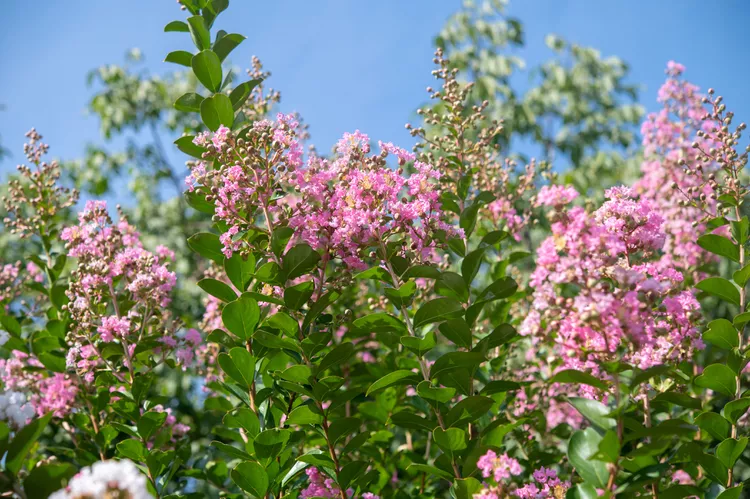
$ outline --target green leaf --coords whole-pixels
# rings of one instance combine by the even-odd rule
[[[164,32],[189,32],[189,28],[187,24],[181,21],[173,21],[169,23],[164,27]]]
[[[616,433],[609,429],[604,435],[598,446],[598,450],[594,457],[595,459],[609,463],[616,463],[620,455],[621,447]]]
[[[701,400],[696,398],[690,397],[689,395],[682,393],[668,391],[659,394],[653,399],[653,403],[657,403],[664,402],[678,405],[683,407],[700,410],[702,406]]]
[[[183,136],[178,139],[174,142],[178,149],[184,153],[194,158],[201,159],[203,154],[208,150],[193,143],[194,137],[190,136]],[[212,204],[209,213],[213,213],[214,209]]]
[[[119,455],[136,462],[145,462],[146,453],[146,449],[143,443],[138,440],[133,439],[130,439],[119,442],[116,446]]]
[[[224,324],[227,329],[241,339],[246,340],[251,337],[260,317],[260,310],[257,301],[244,292],[238,299],[225,305],[222,311],[222,319]]]
[[[722,415],[733,424],[736,424],[739,419],[745,414],[750,406],[750,398],[744,397],[739,399],[728,402],[722,410]]]
[[[279,312],[269,317],[268,317],[264,323],[274,329],[277,329],[282,331],[291,337],[296,337],[299,330],[299,325],[296,319],[293,318],[289,315],[283,312]]]
[[[210,233],[198,233],[188,238],[188,246],[194,251],[204,257],[212,260],[220,265],[223,263],[224,255],[222,252],[223,246],[217,235]]]
[[[407,330],[405,325],[402,321],[395,317],[386,313],[375,313],[356,319],[352,324],[358,329],[365,330],[376,333],[387,332],[405,333]]]
[[[731,429],[731,423],[720,415],[714,412],[705,412],[695,417],[695,422],[700,428],[708,433],[717,440],[723,440],[729,437]]]
[[[315,286],[313,281],[306,281],[293,286],[289,287],[284,290],[284,302],[287,307],[293,310],[298,310],[302,308],[312,296],[314,291]]]
[[[696,456],[697,462],[711,479],[718,483],[725,484],[728,479],[728,470],[724,464],[715,456],[709,454],[701,453]]]
[[[470,285],[476,276],[483,261],[485,251],[487,250],[486,245],[468,253],[461,264],[461,273],[467,285]]]
[[[421,338],[410,336],[403,336],[400,340],[401,344],[420,358],[436,346],[437,343],[435,331],[431,331]]]
[[[191,112],[200,112],[200,106],[204,98],[200,95],[196,93],[186,93],[177,99],[174,106],[177,110]]]
[[[717,392],[731,397],[735,395],[736,387],[736,377],[733,371],[725,365],[721,364],[713,364],[706,367],[701,375],[697,376],[694,382],[696,386],[713,390]]]
[[[430,379],[434,379],[443,373],[458,369],[474,370],[486,360],[484,354],[477,352],[449,352],[437,359],[430,369]]]
[[[703,333],[703,339],[720,348],[729,350],[739,347],[739,342],[738,333],[732,323],[725,319],[716,319],[708,324],[708,330]]]
[[[168,53],[164,60],[164,62],[174,63],[180,65],[190,68],[192,68],[192,62],[193,54],[189,52],[185,51],[175,51]],[[180,109],[183,110],[191,110],[189,109]],[[177,107],[177,103],[175,103],[175,107]]]
[[[341,439],[357,431],[363,422],[360,419],[352,417],[336,418],[329,426],[329,437],[334,446]]]
[[[318,367],[318,374],[322,373],[326,370],[335,365],[339,365],[343,363],[353,355],[355,349],[352,343],[346,342],[348,343],[343,343],[333,348],[321,361]]]
[[[212,215],[215,213],[214,205],[206,201],[205,196],[200,190],[196,189],[192,191],[187,191],[183,194],[188,205],[193,208],[202,213],[206,213]]]
[[[410,429],[429,432],[433,431],[436,425],[435,423],[419,416],[407,410],[402,410],[391,415],[390,420],[391,423],[402,428]]]
[[[744,484],[740,483],[739,485],[726,489],[720,494],[718,495],[716,499],[740,499],[742,496],[742,492]]]
[[[433,439],[440,448],[447,452],[455,452],[467,448],[467,436],[465,430],[458,428],[448,428],[446,431],[440,428],[436,428],[433,433]]]
[[[282,269],[287,280],[292,280],[296,278],[309,273],[316,268],[317,264],[320,260],[320,255],[316,252],[307,244],[301,243],[291,248],[284,257],[282,263]]]
[[[451,495],[457,499],[471,499],[482,490],[482,485],[476,478],[471,477],[467,478],[457,478],[455,479],[451,488]]]
[[[8,451],[5,460],[5,468],[12,473],[17,475],[23,465],[29,451],[39,438],[51,419],[53,413],[49,413],[40,418],[33,418],[30,423],[17,432],[8,447]]]
[[[449,272],[443,272],[435,281],[435,292],[443,297],[455,298],[463,302],[468,302],[469,292],[467,285],[463,277],[456,273],[447,271]]]
[[[521,384],[514,381],[500,380],[489,381],[481,390],[479,394],[489,396],[497,393],[501,393],[516,390],[521,388]]]
[[[254,438],[260,431],[260,423],[257,415],[249,409],[244,407],[236,409],[234,412],[227,413],[222,420],[223,425],[229,428],[240,428],[245,430],[248,436]]]
[[[303,365],[294,365],[284,370],[280,375],[280,377],[286,380],[297,383],[303,385],[310,383],[310,378],[312,374],[310,367]]]
[[[739,247],[726,237],[716,234],[707,234],[698,238],[697,243],[700,247],[712,253],[729,259],[735,262],[739,263]]]
[[[245,491],[258,499],[263,499],[266,495],[269,485],[269,477],[267,472],[260,464],[250,461],[246,461],[238,464],[231,472],[231,477],[235,484]]]
[[[471,348],[472,344],[472,334],[470,328],[464,319],[460,318],[455,318],[442,323],[438,328],[441,334],[458,346],[464,348]]]
[[[409,384],[414,384],[420,380],[419,376],[411,370],[397,370],[382,377],[370,386],[366,393],[366,397],[373,393],[391,386]]]
[[[503,299],[512,296],[516,291],[518,287],[516,282],[511,277],[504,277],[497,280],[480,293],[478,300],[492,300]]]
[[[282,255],[285,250],[288,243],[291,238],[294,234],[294,229],[288,226],[284,226],[275,229],[271,238],[271,247],[272,251],[277,257]]]
[[[281,270],[277,263],[273,262],[266,262],[257,269],[254,276],[258,280],[265,283],[280,284],[282,283],[280,279]]]
[[[257,330],[253,335],[253,339],[265,347],[275,349],[282,349],[291,350],[296,352],[300,352],[300,349],[297,343],[283,338],[263,330]]]
[[[424,278],[435,279],[440,276],[440,271],[436,268],[430,265],[416,265],[409,268],[402,276],[404,280],[415,278]],[[384,281],[390,283],[390,280]]]
[[[739,287],[744,288],[750,278],[750,262],[732,275],[732,279],[736,282]]]
[[[747,446],[748,442],[747,436],[739,439],[728,438],[721,442],[717,447],[715,453],[716,457],[728,468],[732,468]]]
[[[187,19],[191,36],[195,45],[198,50],[208,49],[211,44],[209,31],[204,18],[200,16],[193,16]]]
[[[383,291],[386,296],[396,308],[408,307],[411,303],[416,290],[416,283],[411,280],[405,283],[397,289],[391,288],[385,288]]]
[[[231,128],[234,121],[234,113],[229,98],[223,94],[217,94],[202,101],[200,110],[201,118],[208,128],[213,131],[218,130],[221,125]]]
[[[224,61],[231,51],[235,49],[240,43],[246,39],[244,35],[233,33],[235,34],[228,34],[216,41],[213,47],[213,50],[222,62]]]
[[[168,415],[166,412],[149,411],[142,415],[137,424],[138,434],[145,440],[149,440],[163,425]]]
[[[750,312],[746,312],[738,314],[734,317],[733,321],[733,325],[737,328],[741,328],[750,321]]]
[[[240,84],[232,90],[229,96],[233,109],[237,111],[242,108],[243,105],[253,90],[262,80],[255,79]],[[273,232],[275,236],[277,231]]]
[[[469,396],[459,402],[447,413],[445,421],[448,426],[452,427],[465,424],[470,423],[478,419],[487,413],[494,404],[494,400],[488,397],[480,396]]]
[[[579,475],[587,482],[593,485],[597,488],[605,488],[608,477],[608,472],[606,462],[591,459],[598,451],[600,443],[603,437],[598,434],[592,427],[585,430],[580,430],[575,432],[570,439],[568,446],[568,459],[575,468]]]
[[[224,372],[231,378],[246,388],[250,388],[254,382],[256,359],[245,348],[239,347],[230,348],[229,354],[224,353],[220,353],[218,357],[219,364]]]
[[[225,302],[230,302],[237,299],[237,295],[230,286],[218,280],[209,278],[206,278],[201,280],[197,283],[199,287],[211,295]]]
[[[241,292],[245,291],[252,280],[256,262],[254,257],[251,253],[245,258],[239,252],[234,252],[231,258],[225,258],[224,263],[224,269],[229,279],[235,287]]]
[[[494,329],[491,333],[480,340],[474,349],[478,351],[486,351],[508,343],[510,343],[520,338],[514,327],[507,323],[503,323]]]
[[[566,495],[566,499],[597,499],[600,497],[595,487],[588,483],[581,483],[569,489]],[[684,496],[678,496],[682,499]]]
[[[445,298],[434,299],[423,304],[417,311],[414,317],[414,327],[418,328],[431,323],[443,321],[461,316],[465,312],[461,303],[452,298]]]
[[[696,285],[696,288],[709,294],[718,297],[735,305],[740,306],[740,296],[738,288],[731,282],[725,279],[718,277],[710,277],[700,282]]]
[[[411,463],[407,468],[407,472],[411,472],[414,473],[419,472],[423,473],[427,475],[434,475],[446,480],[451,481],[453,480],[453,476],[445,471],[433,466],[422,464],[415,463]]]
[[[572,397],[568,400],[578,412],[591,423],[595,426],[605,431],[610,430],[616,427],[616,419],[609,417],[610,411],[608,407],[598,401],[590,399],[577,397]]]
[[[601,390],[606,390],[608,386],[605,382],[587,373],[571,369],[558,372],[549,381],[549,383],[558,383],[581,384],[589,385]]]
[[[362,461],[353,461],[344,465],[338,474],[338,479],[337,481],[341,489],[345,489],[365,471],[368,467],[369,463]]]
[[[372,267],[366,270],[354,275],[354,279],[368,279],[379,280],[388,284],[392,284],[392,280],[387,270],[381,267]]]
[[[191,64],[193,71],[200,82],[210,91],[216,93],[221,89],[223,75],[222,71],[221,62],[218,56],[212,50],[203,50],[192,57]]]
[[[297,407],[290,412],[286,422],[288,424],[302,425],[311,424],[319,424],[323,422],[323,416],[318,408],[307,404],[305,405],[301,405]]]
[[[478,211],[481,206],[480,204],[472,204],[464,209],[461,213],[459,219],[459,225],[464,231],[467,238],[469,237],[475,228]]]
[[[311,305],[302,323],[302,330],[306,331],[308,327],[329,305],[333,303],[341,296],[339,292],[334,290],[331,290],[318,299],[316,302]]]
[[[72,478],[77,472],[76,467],[69,463],[57,462],[54,461],[47,464],[42,464],[31,469],[28,475],[23,481],[26,497],[32,498],[36,497],[41,498],[48,497],[53,493],[63,488],[68,479]]]

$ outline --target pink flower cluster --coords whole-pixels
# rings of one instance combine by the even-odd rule
[[[138,234],[123,216],[116,225],[111,221],[104,201],[89,201],[78,217],[79,224],[62,230],[61,238],[66,244],[69,256],[77,258],[77,266],[72,274],[67,294],[70,301],[67,307],[71,315],[74,344],[67,356],[68,367],[73,368],[89,382],[93,380],[93,370],[102,364],[95,340],[105,343],[121,343],[130,370],[136,344],[146,339],[157,341],[161,346],[154,351],[163,357],[174,350],[183,366],[189,364],[200,338],[179,336],[171,323],[167,307],[171,300],[171,291],[176,282],[176,275],[168,267],[174,255],[169,249],[159,246],[154,254],[143,248]],[[127,309],[122,309],[122,303],[128,303]]]
[[[207,148],[204,158],[220,165],[217,169],[210,169],[208,161],[201,161],[191,166],[191,173],[186,179],[187,189],[192,191],[200,187],[214,204],[216,216],[229,227],[222,235],[223,253],[228,257],[241,248],[242,242],[237,235],[255,224],[256,209],[262,209],[266,216],[279,209],[272,197],[288,174],[302,165],[302,147],[297,137],[298,122],[293,115],[286,115],[279,113],[275,121],[265,120],[256,121],[243,138],[236,137],[228,128],[222,126],[211,136],[207,131],[199,135],[193,141],[196,145]]]
[[[45,376],[42,363],[34,357],[15,349],[9,359],[0,359],[0,378],[5,389],[25,393],[33,406],[37,415],[41,417],[50,412],[57,418],[63,418],[73,409],[79,388],[72,378],[62,373],[55,373],[50,376]]]
[[[607,201],[592,214],[579,207],[557,211],[557,218],[552,225],[552,236],[543,241],[537,251],[537,266],[529,282],[534,289],[532,309],[522,324],[520,332],[538,339],[551,337],[562,367],[598,373],[598,361],[613,359],[621,351],[625,360],[643,369],[669,361],[678,361],[689,357],[694,349],[702,346],[695,321],[699,305],[692,293],[684,289],[682,273],[659,264],[659,253],[665,241],[662,217],[649,201],[637,198],[631,188],[617,187],[606,192]]]
[[[308,467],[305,471],[309,481],[309,485],[299,493],[300,499],[319,498],[337,498],[341,497],[341,490],[332,478],[325,477],[316,467]],[[376,494],[365,492],[360,497],[360,499],[381,499]],[[354,491],[351,489],[347,489],[347,497],[353,498]]]
[[[703,194],[709,211],[715,211],[715,202],[710,199],[711,189],[705,182],[706,178],[717,167],[698,160],[699,150],[691,146],[696,141],[704,151],[716,146],[708,136],[698,136],[697,131],[711,132],[717,125],[710,120],[701,121],[705,111],[702,104],[703,97],[696,86],[681,79],[684,66],[670,61],[667,71],[668,78],[659,91],[658,99],[664,106],[659,112],[650,114],[642,126],[644,160],[641,166],[642,177],[633,185],[643,200],[647,198],[664,219],[663,231],[665,235],[664,254],[660,261],[664,267],[671,267],[691,274],[695,280],[702,277],[696,270],[700,264],[716,258],[697,246],[696,235],[706,233],[704,221],[706,213],[691,204],[680,203],[686,196],[697,197]],[[687,175],[686,170],[693,171],[692,175]]]
[[[555,470],[543,467],[533,472],[533,478],[536,483],[529,483],[514,491],[514,495],[522,499],[553,499],[564,496],[565,491],[570,488],[571,484],[567,481],[563,481],[559,479]]]
[[[298,171],[290,182],[302,195],[294,210],[288,224],[297,230],[300,238],[315,248],[342,259],[348,267],[359,269],[365,268],[364,255],[372,247],[378,247],[391,236],[400,233],[413,243],[409,249],[419,255],[426,255],[435,245],[435,231],[444,231],[451,236],[459,236],[463,233],[444,222],[439,198],[440,190],[437,181],[442,174],[431,165],[419,162],[414,163],[415,173],[407,177],[387,166],[386,159],[389,154],[396,155],[399,164],[414,160],[415,155],[389,143],[381,145],[380,155],[370,155],[369,136],[357,131],[352,134],[347,133],[338,141],[333,159],[309,158],[306,168]]]
[[[491,478],[497,483],[509,479],[513,475],[518,475],[522,473],[521,467],[517,460],[505,454],[498,456],[494,451],[490,450],[477,460],[477,468],[481,471],[484,478]]]
[[[536,196],[535,206],[562,207],[568,204],[578,197],[579,193],[572,186],[552,185],[542,186]]]

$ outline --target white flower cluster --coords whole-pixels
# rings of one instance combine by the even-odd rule
[[[146,476],[140,472],[130,460],[108,460],[96,462],[92,466],[84,468],[70,480],[67,487],[56,492],[49,496],[49,499],[105,499],[113,497],[126,497],[130,499],[153,499],[147,488]],[[113,494],[113,492],[120,492],[120,494]]]
[[[10,427],[17,430],[26,425],[27,421],[35,415],[34,407],[28,402],[25,394],[21,392],[11,391],[0,393],[0,420],[7,421]]]

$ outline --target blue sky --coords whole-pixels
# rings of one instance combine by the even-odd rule
[[[246,69],[252,54],[258,55],[272,74],[271,85],[282,91],[282,111],[299,111],[311,128],[313,142],[324,152],[344,132],[359,128],[374,138],[411,146],[413,141],[402,125],[413,118],[413,109],[425,100],[425,87],[433,83],[431,75],[432,39],[449,15],[461,5],[458,0],[367,1],[279,0],[271,2],[233,0],[229,11],[218,18],[217,27],[249,37],[232,55],[232,61]],[[166,22],[185,17],[174,0],[142,0],[70,1],[38,0],[34,2],[9,2],[3,9],[0,60],[0,102],[6,107],[0,114],[0,140],[13,156],[0,162],[0,173],[7,172],[22,159],[23,134],[33,125],[45,136],[54,156],[69,159],[81,156],[87,143],[101,143],[96,117],[86,115],[85,109],[92,92],[86,85],[86,72],[102,64],[121,63],[128,48],[139,47],[146,56],[145,67],[156,74],[173,69],[161,60],[170,50],[191,49],[186,35],[161,31]],[[545,34],[556,33],[574,42],[599,48],[604,55],[617,55],[632,64],[631,82],[642,85],[641,102],[649,111],[656,108],[655,98],[667,60],[674,59],[688,66],[687,77],[702,87],[715,86],[740,120],[750,120],[750,100],[746,96],[750,71],[748,61],[750,2],[740,0],[713,2],[708,10],[702,0],[633,0],[626,2],[599,2],[579,0],[514,0],[508,13],[521,18],[527,31],[527,48],[521,53],[531,65],[550,57],[543,42]]]

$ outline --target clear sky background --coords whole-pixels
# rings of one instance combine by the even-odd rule
[[[215,27],[246,35],[248,39],[231,54],[232,62],[246,69],[253,54],[259,56],[272,74],[271,85],[282,92],[282,111],[299,111],[311,127],[312,141],[323,152],[344,132],[359,128],[375,140],[394,141],[409,148],[414,142],[402,126],[414,117],[413,110],[426,99],[425,87],[432,84],[432,40],[450,14],[461,6],[459,0],[330,0],[232,0],[229,10],[221,15]],[[191,49],[189,38],[183,33],[162,33],[165,23],[186,17],[174,0],[34,0],[5,0],[0,26],[0,94],[0,141],[13,155],[0,162],[0,173],[6,173],[22,160],[23,134],[34,125],[51,145],[53,156],[69,160],[81,156],[87,143],[101,143],[97,120],[84,111],[93,91],[86,86],[86,72],[101,65],[122,62],[128,49],[138,46],[145,55],[144,69],[161,74],[177,67],[160,61],[170,50]],[[508,14],[519,17],[525,25],[527,46],[521,54],[531,66],[551,56],[544,44],[544,35],[556,32],[571,41],[599,48],[604,55],[617,55],[631,64],[631,82],[641,84],[641,103],[649,110],[657,109],[656,92],[663,79],[665,63],[671,58],[688,66],[687,77],[702,87],[714,86],[740,120],[750,121],[750,55],[750,2],[743,0],[707,2],[700,0],[632,0],[625,2],[600,2],[592,0],[512,0]]]

